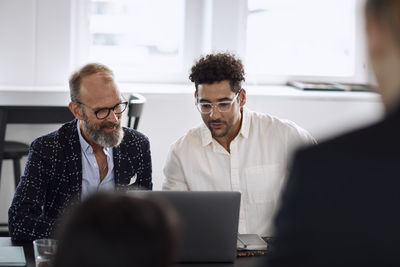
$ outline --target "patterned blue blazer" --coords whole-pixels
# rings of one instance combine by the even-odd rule
[[[31,145],[25,171],[16,190],[9,212],[9,232],[12,240],[19,241],[33,240],[52,236],[56,226],[56,221],[66,208],[78,203],[81,199],[82,177],[82,169],[81,148],[77,128],[77,123],[76,119],[63,125],[59,130],[38,138]],[[124,128],[124,139],[118,147],[113,148],[114,172],[116,190],[138,188],[152,190],[152,174],[150,147],[147,137],[131,128]],[[131,180],[136,175],[136,183],[129,184]]]

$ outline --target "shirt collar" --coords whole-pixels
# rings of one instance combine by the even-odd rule
[[[87,152],[87,151],[91,151],[92,153],[92,149],[88,142],[84,139],[81,133],[79,120],[77,120],[77,127],[80,143],[82,151]]]
[[[250,124],[250,120],[249,115],[250,117],[249,110],[245,107],[243,107],[242,118],[241,128],[238,134],[242,136],[247,139],[249,135]],[[213,142],[214,139],[213,139],[210,131],[204,122],[203,122],[201,126],[201,135],[202,145],[203,147]]]
[[[242,119],[242,123],[241,128],[239,134],[243,136],[243,137],[247,139],[249,135],[250,127],[250,113],[247,107],[243,106]]]

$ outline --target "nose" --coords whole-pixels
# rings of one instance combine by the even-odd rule
[[[118,115],[116,114],[115,113],[113,110],[110,110],[110,112],[106,119],[106,120],[111,122],[116,123],[119,121],[120,117],[119,113]]]
[[[215,119],[220,117],[220,112],[217,107],[217,106],[213,104],[212,107],[211,111],[209,115],[211,119]]]

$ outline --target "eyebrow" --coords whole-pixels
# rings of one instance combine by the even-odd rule
[[[125,102],[127,102],[123,100],[119,100],[121,101],[115,104],[111,107],[96,107],[92,109],[96,111],[103,109],[109,109],[114,107],[119,104],[121,104]]]
[[[216,102],[228,101],[232,101],[233,99],[234,98],[225,97],[223,98],[216,99],[218,100]],[[211,101],[207,99],[199,99],[199,102],[204,102],[211,103]]]

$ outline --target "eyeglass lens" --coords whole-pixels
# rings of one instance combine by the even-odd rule
[[[232,100],[233,101],[224,101],[218,102],[214,104],[210,103],[197,103],[198,110],[202,113],[206,114],[211,112],[214,105],[216,106],[219,112],[228,112],[230,111],[232,106],[238,95],[237,93]]]
[[[96,111],[96,115],[98,119],[103,119],[107,117],[112,109],[115,114],[120,114],[126,109],[127,105],[127,103],[121,103],[119,104],[118,104],[112,108],[103,108]]]

